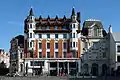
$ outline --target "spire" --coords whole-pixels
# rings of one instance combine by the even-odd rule
[[[42,19],[41,15],[40,14],[39,19]]]
[[[66,19],[66,16],[64,15],[63,19]]]
[[[77,20],[80,24],[81,21],[80,20],[80,12],[77,12]]]
[[[55,19],[59,19],[58,18],[57,14]]]
[[[50,18],[49,14],[47,19],[51,19]]]
[[[29,16],[34,16],[33,10],[32,6],[29,13]]]
[[[75,15],[75,11],[73,6],[72,11],[72,15]]]

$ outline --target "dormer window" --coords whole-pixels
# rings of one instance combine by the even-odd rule
[[[63,26],[63,30],[66,30],[66,26]]]
[[[41,26],[40,26],[37,28],[41,30]]]
[[[55,26],[55,30],[59,29],[58,28],[58,26]]]
[[[48,26],[47,25],[46,30],[49,30],[50,28],[50,26]]]

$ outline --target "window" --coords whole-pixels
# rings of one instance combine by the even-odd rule
[[[65,41],[64,43],[64,48],[65,50],[67,45]]]
[[[39,58],[42,58],[42,52],[39,52]]]
[[[64,58],[66,58],[66,52],[63,52]]]
[[[75,42],[73,42],[73,47],[75,47]]]
[[[27,42],[27,47],[29,47],[29,42]]]
[[[98,35],[97,30],[98,30],[95,25],[94,32],[94,36],[98,36],[97,33]]]
[[[50,49],[50,43],[47,43],[47,49]]]
[[[27,38],[29,38],[29,32],[27,35]]]
[[[117,56],[117,62],[120,62],[120,56]]]
[[[75,24],[73,24],[73,28],[75,28]]]
[[[36,28],[40,30],[41,30],[41,26],[40,26],[38,27]]]
[[[42,34],[39,34],[39,38],[42,38]]]
[[[43,67],[44,65],[44,61],[30,61],[30,66],[34,66],[32,65],[36,66],[40,66],[40,64],[41,62]]]
[[[22,60],[22,53],[20,53],[20,57]]]
[[[103,58],[107,57],[106,56],[106,52],[103,52]]]
[[[58,26],[55,26],[55,30],[59,29],[58,28]]]
[[[41,49],[42,48],[42,44],[40,42],[39,44],[39,49]]]
[[[23,69],[23,64],[20,64],[20,70],[22,73]]]
[[[72,47],[72,42],[70,42],[70,47]]]
[[[72,51],[72,56],[75,58],[76,51]]]
[[[78,44],[77,43],[76,41],[76,48]]]
[[[118,45],[117,48],[117,52],[120,52],[120,45]]]
[[[30,38],[32,38],[32,33],[30,33]]]
[[[55,48],[58,49],[58,43],[55,43]]]
[[[47,34],[47,38],[50,38],[50,34]]]
[[[72,38],[72,33],[70,33],[70,38]]]
[[[49,30],[50,28],[50,26],[47,26],[46,29]]]
[[[58,34],[55,34],[55,38],[58,38]]]
[[[70,25],[70,29],[72,29],[72,25]]]
[[[30,42],[30,47],[32,47],[32,42]]]
[[[35,38],[35,34],[33,34],[33,38]]]
[[[88,46],[88,43],[87,42],[83,43],[85,44],[85,48],[89,47]]]
[[[63,38],[67,38],[67,34],[63,34]]]
[[[47,58],[50,58],[50,52],[47,52]]]
[[[63,26],[63,30],[66,30],[66,26]]]
[[[93,48],[96,49],[97,47],[97,43],[99,42],[93,42]]]
[[[30,24],[30,28],[32,28],[32,24]]]
[[[73,38],[75,38],[75,33],[73,33]]]
[[[58,58],[58,52],[55,52],[55,57]]]

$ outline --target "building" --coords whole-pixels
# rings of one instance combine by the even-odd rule
[[[109,45],[110,43],[109,47],[110,59],[110,66],[111,72],[112,74],[114,70],[115,71],[120,68],[120,36],[119,38],[120,32],[112,32],[112,26],[110,26],[109,29],[108,38],[109,36]]]
[[[8,68],[9,68],[10,63],[9,62],[9,58],[10,58],[9,54],[4,52],[4,49],[0,49],[0,63],[4,62],[5,63],[5,67]]]
[[[11,43],[10,50],[10,72],[12,73],[16,72],[23,73],[24,71],[24,36],[23,35],[19,35],[15,37],[9,42]]]
[[[80,12],[75,13],[74,8],[72,9],[72,13],[70,17],[71,18],[66,18],[66,16],[62,17],[64,18],[60,18],[57,16],[54,18],[50,18],[50,16],[49,16],[46,18],[42,18],[42,16],[38,17],[40,18],[35,17],[34,12],[33,14],[33,10],[31,7],[29,14],[25,20],[24,33],[25,38],[24,41],[24,47],[25,63],[25,67],[29,67],[28,68],[27,72],[31,73],[39,71],[40,65],[41,62],[43,67],[43,72],[50,72],[48,73],[56,72],[59,74],[63,68],[67,70],[67,74],[68,73],[72,70],[76,70],[78,64],[77,60],[78,61],[80,57],[80,47],[81,43],[80,38],[81,33],[80,32]]]
[[[107,69],[109,65],[109,61],[108,46],[107,47],[108,43],[106,36],[107,35],[106,31],[105,31],[101,21],[99,20],[91,19],[86,20],[83,24],[82,32],[81,41],[81,52],[82,50],[80,62],[81,62],[81,73],[85,75],[95,75],[93,76],[104,75],[106,73],[105,70],[106,69]]]

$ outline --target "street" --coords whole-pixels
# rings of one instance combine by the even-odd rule
[[[67,80],[67,78],[63,76],[64,77],[60,76],[62,77],[56,76],[42,76],[36,77],[38,76],[34,77],[30,76],[32,77],[6,77],[2,76],[1,75],[0,80]]]

